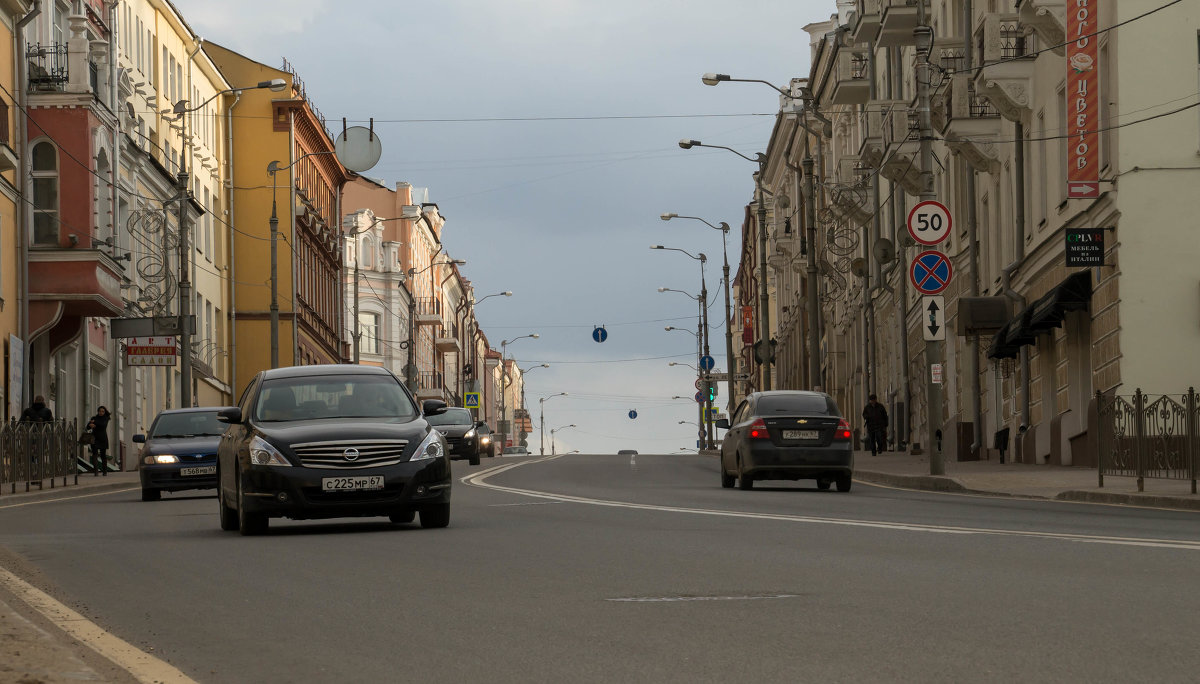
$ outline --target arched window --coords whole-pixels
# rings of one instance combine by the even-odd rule
[[[33,200],[34,211],[33,232],[33,244],[38,245],[48,245],[57,246],[59,242],[59,185],[57,156],[57,149],[49,142],[43,141],[34,145],[32,153]]]

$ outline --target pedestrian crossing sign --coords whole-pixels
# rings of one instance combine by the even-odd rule
[[[480,392],[466,392],[464,395],[464,407],[470,409],[478,409],[480,406]]]

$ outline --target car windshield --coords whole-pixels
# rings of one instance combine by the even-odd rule
[[[267,422],[356,418],[372,418],[402,421],[413,420],[417,415],[417,406],[391,375],[313,375],[315,376],[283,378],[265,381],[251,415],[254,419]]]
[[[470,411],[464,408],[448,408],[444,413],[426,416],[427,422],[432,425],[472,425],[474,421]]]
[[[165,413],[159,415],[152,427],[150,437],[155,438],[168,438],[210,436],[218,436],[224,433],[228,425],[217,420],[217,410],[200,412]]]
[[[757,415],[807,415],[816,414],[820,415],[841,416],[832,398],[817,394],[793,394],[785,395],[763,396],[758,400]]]

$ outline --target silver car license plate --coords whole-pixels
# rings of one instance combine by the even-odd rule
[[[322,491],[329,491],[380,490],[384,488],[384,475],[372,475],[370,476],[360,476],[340,477],[322,478]]]
[[[819,431],[815,430],[783,430],[782,433],[783,439],[790,440],[814,440],[819,439]]]
[[[216,466],[200,466],[198,467],[185,467],[180,469],[180,475],[185,477],[189,476],[208,475],[216,474]]]

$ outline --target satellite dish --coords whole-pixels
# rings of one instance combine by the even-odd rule
[[[896,258],[896,251],[892,242],[888,239],[884,238],[880,238],[874,244],[872,252],[875,258],[879,263],[884,264],[889,263]]]
[[[865,259],[861,258],[854,258],[851,263],[851,272],[858,277],[864,277],[867,273],[867,264]]]
[[[377,164],[382,154],[382,145],[379,136],[370,129],[359,126],[354,126],[346,129],[335,138],[335,152],[340,162],[349,170],[359,173],[367,171]]]

